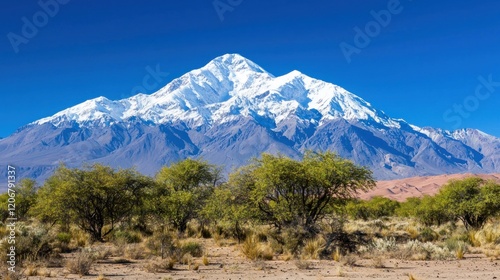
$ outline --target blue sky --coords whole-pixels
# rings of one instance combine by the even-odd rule
[[[212,0],[159,1],[99,0],[19,0],[5,2],[0,11],[0,52],[1,118],[0,137],[8,136],[21,126],[92,98],[103,96],[113,99],[129,97],[141,85],[151,69],[157,69],[169,75],[160,75],[148,89],[150,93],[188,71],[202,66],[215,57],[227,53],[238,53],[252,60],[275,75],[282,75],[296,69],[310,76],[337,84],[358,95],[395,118],[402,118],[413,124],[448,129],[472,127],[500,137],[499,115],[500,95],[500,2],[491,0],[480,1],[368,0],[293,1],[275,0],[217,0],[218,12]],[[341,46],[348,46],[351,54],[346,58]],[[374,14],[381,15],[378,23]]]

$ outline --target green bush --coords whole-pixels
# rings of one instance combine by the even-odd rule
[[[458,219],[462,221],[467,230],[477,230],[482,228],[489,219],[500,213],[500,185],[493,182],[486,182],[480,178],[471,177],[463,180],[452,180],[442,188],[436,197],[436,200],[446,214],[454,219]]]
[[[142,238],[141,234],[137,232],[131,231],[129,231],[119,230],[115,232],[113,237],[114,237],[115,242],[122,243],[130,244],[134,243],[138,243],[142,242]]]
[[[180,246],[180,250],[181,248],[182,255],[189,254],[194,257],[202,257],[204,253],[204,249],[202,245],[199,242],[191,240],[190,241],[186,241],[181,243]]]
[[[55,241],[53,237],[49,232],[47,228],[41,226],[39,227],[30,227],[20,224],[16,233],[15,245],[16,249],[16,260],[21,263],[25,261],[37,261],[50,256],[53,250],[51,244]],[[10,244],[4,240],[2,241],[0,247],[1,252],[9,252]],[[6,262],[7,254],[1,254],[1,260]]]
[[[419,241],[424,242],[430,242],[438,240],[439,236],[436,232],[429,227],[424,227],[419,234],[418,239]]]
[[[401,206],[399,202],[383,197],[377,196],[367,201],[359,200],[352,200],[347,203],[346,207],[346,211],[349,216],[354,219],[361,219],[363,220],[376,219],[393,216],[398,208]]]

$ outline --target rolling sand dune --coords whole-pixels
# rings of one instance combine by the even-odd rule
[[[461,179],[475,176],[480,177],[486,180],[493,180],[500,183],[500,174],[474,174],[469,173],[465,174],[457,174],[433,176],[416,177],[387,181],[378,181],[376,187],[370,191],[359,195],[360,198],[365,199],[369,199],[375,196],[381,196],[396,200],[401,202],[406,200],[409,197],[421,197],[425,195],[433,195],[437,193],[442,186],[452,179]]]

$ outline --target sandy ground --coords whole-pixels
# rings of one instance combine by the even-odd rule
[[[149,273],[142,269],[147,260],[134,261],[126,264],[116,264],[113,258],[96,263],[90,275],[82,277],[70,274],[63,268],[50,268],[52,275],[51,279],[97,279],[100,274],[104,275],[106,279],[121,279],[125,280],[140,279],[229,279],[233,280],[242,279],[360,279],[409,279],[409,274],[413,275],[417,280],[424,279],[500,279],[500,260],[489,259],[482,255],[466,255],[466,259],[451,261],[416,261],[384,260],[385,268],[374,268],[371,260],[361,259],[357,261],[356,266],[352,267],[343,266],[339,263],[332,261],[310,261],[311,267],[306,270],[297,268],[296,262],[292,260],[288,261],[279,260],[254,262],[246,260],[241,254],[236,246],[216,247],[212,240],[206,240],[210,264],[206,266],[201,264],[201,260],[197,260],[200,266],[198,271],[190,270],[187,265],[176,265],[175,269],[166,273]],[[44,277],[36,276],[28,279],[44,279]]]
[[[409,197],[421,197],[425,195],[433,195],[437,193],[442,186],[452,179],[462,179],[473,176],[480,177],[486,180],[493,180],[500,183],[500,174],[472,174],[468,173],[466,174],[457,174],[433,176],[419,177],[408,178],[388,181],[378,181],[376,187],[372,190],[366,193],[360,194],[359,197],[363,199],[369,199],[374,196],[382,196],[402,202],[406,200]]]

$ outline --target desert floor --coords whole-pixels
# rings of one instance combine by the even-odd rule
[[[177,264],[173,270],[163,273],[149,273],[145,271],[144,266],[149,260],[137,260],[126,263],[119,263],[118,258],[111,258],[98,262],[94,265],[90,275],[84,276],[69,274],[65,268],[49,268],[52,275],[51,279],[121,279],[125,280],[138,279],[273,279],[408,279],[424,279],[500,279],[500,260],[488,258],[480,254],[466,254],[465,259],[449,261],[403,261],[391,259],[383,260],[384,268],[374,268],[372,260],[366,259],[359,259],[353,267],[343,266],[339,263],[332,261],[320,260],[310,260],[310,269],[299,269],[295,260],[286,261],[282,260],[262,261],[253,262],[246,259],[240,252],[236,244],[220,247],[216,246],[212,240],[204,240],[210,263],[206,266],[201,264],[201,260],[197,258],[196,263],[200,264],[199,269],[195,271],[186,265]],[[28,279],[44,279],[44,277],[33,276]],[[66,259],[72,255],[65,255]]]

